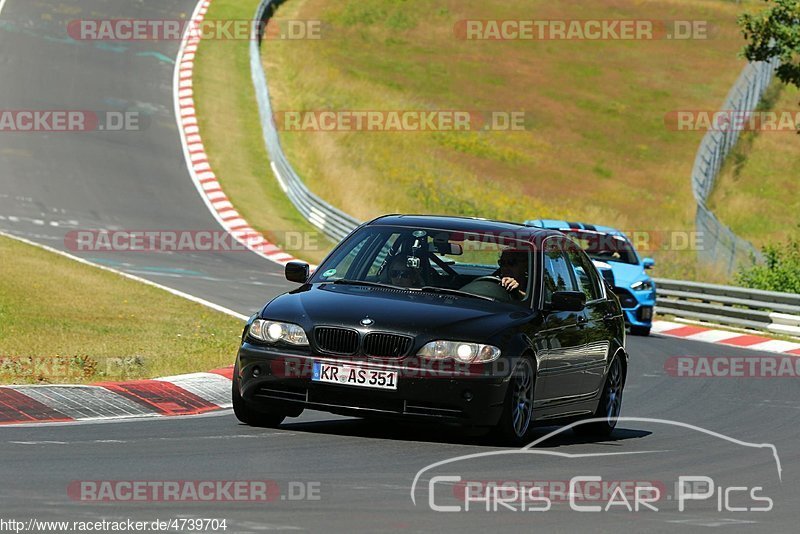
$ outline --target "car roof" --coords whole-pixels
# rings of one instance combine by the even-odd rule
[[[548,219],[525,220],[526,225],[535,227],[559,230],[583,230],[593,232],[597,232],[610,235],[615,235],[624,236],[624,233],[614,228],[607,226],[595,225],[587,223]]]
[[[379,217],[367,223],[367,227],[379,225],[430,228],[448,231],[502,232],[513,233],[517,238],[522,240],[545,237],[549,235],[560,235],[560,233],[552,230],[540,228],[518,223],[471,217],[409,214],[392,214]]]

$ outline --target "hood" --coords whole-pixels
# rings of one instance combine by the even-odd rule
[[[278,297],[265,306],[261,313],[262,318],[298,323],[308,332],[315,326],[324,325],[346,326],[362,330],[397,332],[414,336],[435,334],[447,339],[482,340],[511,326],[520,319],[530,317],[532,311],[519,305],[494,302],[464,297],[363,286],[336,286],[331,283],[306,286]],[[359,322],[368,316],[374,323],[366,327]]]
[[[638,264],[629,264],[610,261],[605,262],[611,266],[612,272],[613,272],[616,286],[630,289],[631,284],[640,280],[647,280],[651,278],[646,273],[642,265]]]

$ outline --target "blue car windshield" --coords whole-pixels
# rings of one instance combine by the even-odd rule
[[[426,291],[476,297],[491,300],[522,303],[529,300],[532,262],[532,247],[528,243],[488,233],[410,227],[374,225],[362,228],[339,247],[319,266],[311,280],[312,284],[328,282],[378,284],[411,290]],[[512,277],[513,282],[503,280]]]
[[[623,236],[590,231],[574,230],[561,230],[581,246],[591,259],[606,262],[615,262],[636,265],[640,263],[639,259],[630,241]]]

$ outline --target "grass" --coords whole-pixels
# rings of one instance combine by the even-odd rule
[[[770,242],[784,242],[800,228],[800,136],[790,131],[745,133],[722,169],[710,199],[709,205],[716,215],[736,233],[760,247]],[[799,112],[800,90],[792,86],[775,85],[765,100],[767,109],[795,114]]]
[[[673,132],[665,126],[664,115],[676,109],[718,109],[745,62],[736,56],[742,43],[735,17],[756,2],[656,0],[642,2],[607,0],[590,3],[575,1],[546,2],[540,1],[414,3],[379,0],[349,0],[333,3],[318,0],[290,0],[279,9],[278,18],[322,19],[325,31],[321,40],[266,41],[263,54],[276,110],[365,109],[444,109],[526,111],[526,131],[461,133],[281,132],[287,155],[312,190],[336,206],[363,219],[387,212],[430,212],[518,220],[542,217],[592,222],[632,230],[694,231],[694,206],[690,186],[690,171],[702,132]],[[461,19],[609,19],[708,20],[712,38],[700,41],[467,41],[454,38],[453,25]],[[726,276],[712,267],[697,266],[694,251],[657,250],[658,275],[726,282]]]
[[[269,166],[269,160],[262,137],[257,105],[251,78],[249,62],[249,40],[204,40],[198,49],[194,72],[194,90],[200,130],[211,165],[225,192],[236,208],[251,225],[290,254],[315,263],[320,262],[333,244],[322,235],[299,214],[283,193]],[[251,20],[259,0],[215,0],[206,16],[206,20]]]
[[[526,112],[526,130],[505,132],[281,132],[288,157],[310,188],[330,203],[363,220],[390,212],[421,212],[507,219],[556,218],[605,224],[632,231],[693,232],[695,207],[690,188],[690,170],[703,132],[675,132],[665,126],[665,115],[673,110],[718,109],[745,62],[736,55],[743,42],[735,21],[740,12],[760,6],[759,2],[667,0],[538,1],[409,3],[389,0],[289,0],[278,9],[277,18],[322,20],[323,34],[320,40],[266,40],[261,50],[275,110],[489,110]],[[309,228],[285,198],[267,168],[247,61],[247,43],[214,41],[201,44],[195,74],[201,128],[214,167],[228,195],[240,211],[261,230]],[[454,38],[454,23],[464,19],[530,19],[613,19],[706,20],[711,30],[709,39],[689,41],[467,41]],[[656,275],[725,282],[727,277],[712,267],[698,266],[695,251],[659,250],[653,253],[658,263]],[[209,18],[251,18],[256,0],[214,0]]]
[[[243,327],[240,320],[170,294],[160,289],[142,284],[0,235],[0,257],[14,261],[0,261],[0,383],[91,383],[96,381],[148,378],[208,370],[232,364]]]

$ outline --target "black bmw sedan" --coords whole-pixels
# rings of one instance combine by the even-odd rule
[[[503,222],[457,217],[389,215],[361,225],[342,241],[311,275],[308,264],[293,262],[286,265],[286,279],[301,284],[299,288],[275,298],[247,322],[235,363],[232,397],[233,409],[239,421],[256,426],[277,426],[287,417],[296,417],[306,408],[362,417],[399,417],[492,428],[506,444],[525,444],[533,424],[554,424],[592,417],[594,421],[574,429],[603,435],[612,432],[619,414],[628,363],[624,320],[619,303],[582,249],[560,232]]]

